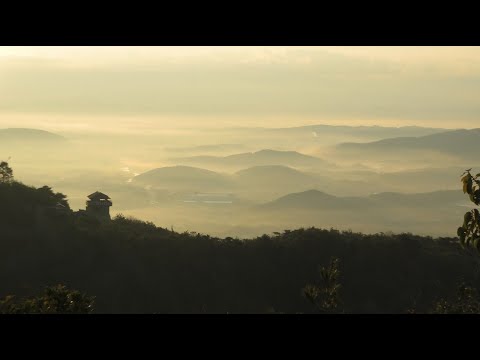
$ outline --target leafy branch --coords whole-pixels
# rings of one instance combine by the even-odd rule
[[[337,258],[332,258],[329,265],[320,269],[320,273],[322,280],[322,285],[307,284],[303,290],[303,294],[309,302],[313,304],[320,313],[336,313],[341,302],[340,297],[340,292],[341,286],[339,282],[340,272],[339,268],[340,260]]]
[[[463,225],[456,230],[460,240],[460,244],[464,247],[472,247],[480,252],[480,211],[476,208],[465,213]],[[480,173],[474,175],[470,174],[472,169],[467,169],[461,176],[461,181],[463,184],[463,192],[468,195],[471,201],[476,205],[480,205]]]

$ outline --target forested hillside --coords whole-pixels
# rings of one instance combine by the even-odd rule
[[[301,293],[305,285],[319,279],[318,269],[333,257],[340,258],[342,311],[349,313],[404,313],[413,308],[418,312],[429,312],[434,301],[452,296],[461,281],[478,286],[476,259],[463,251],[454,239],[422,237],[409,234],[376,234],[372,235],[315,228],[291,230],[279,229],[279,233],[246,240],[227,238],[222,239],[194,233],[180,233],[138,220],[118,216],[110,222],[102,223],[93,218],[81,217],[70,211],[64,195],[56,193],[47,187],[37,189],[12,181],[0,181],[0,295],[30,296],[41,292],[44,287],[59,284],[65,284],[95,297],[95,313],[263,313],[268,312],[307,313],[316,311]],[[58,211],[58,202],[67,205],[67,210]]]

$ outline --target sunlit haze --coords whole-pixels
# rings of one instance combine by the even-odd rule
[[[129,131],[126,121],[119,121],[127,127],[112,125],[120,118],[151,125],[155,128],[183,126],[248,126],[284,127],[311,124],[335,124],[400,126],[411,125],[473,128],[477,126],[480,101],[480,49],[474,47],[0,47],[0,126],[29,126],[36,121],[44,130],[106,128]]]

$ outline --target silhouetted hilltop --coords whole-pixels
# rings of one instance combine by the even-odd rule
[[[17,226],[19,233],[29,230],[35,226],[44,224],[49,219],[55,221],[59,221],[55,215],[65,212],[71,210],[65,195],[61,193],[55,193],[50,187],[46,186],[37,188],[25,185],[18,182],[0,183],[0,222],[4,224],[3,229],[7,228],[6,224]]]
[[[294,193],[286,195],[266,204],[262,205],[262,207],[272,209],[298,208],[301,209],[327,209],[348,208],[352,211],[352,207],[365,206],[367,205],[365,199],[357,197],[337,197],[318,190],[309,190],[302,192]]]

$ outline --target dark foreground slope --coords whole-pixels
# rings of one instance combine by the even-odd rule
[[[49,210],[63,198],[47,189],[39,190],[15,183],[0,186],[0,297],[8,294],[29,295],[39,293],[44,286],[62,283],[96,297],[96,311],[100,313],[263,313],[271,309],[285,313],[309,312],[313,310],[301,294],[302,286],[318,280],[318,266],[327,263],[332,256],[340,257],[342,276],[342,295],[346,312],[361,313],[402,313],[415,304],[418,311],[425,311],[435,299],[451,294],[460,280],[473,281],[473,260],[462,252],[452,239],[435,239],[408,234],[392,235],[381,234],[371,235],[310,228],[283,232],[274,236],[264,236],[250,240],[220,239],[192,233],[178,233],[137,220],[120,217],[103,224],[93,219],[78,217],[68,211],[60,214]]]

